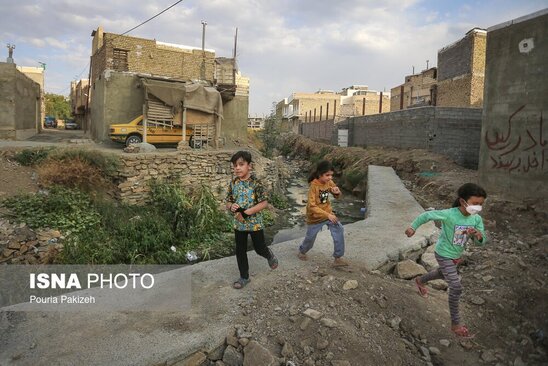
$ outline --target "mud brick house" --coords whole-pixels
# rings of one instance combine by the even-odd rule
[[[214,50],[204,49],[105,32],[100,26],[93,34],[90,79],[89,115],[91,136],[97,140],[108,140],[109,125],[117,123],[126,123],[143,113],[143,105],[147,97],[142,79],[152,79],[181,84],[199,83],[207,87],[215,87],[222,97],[223,118],[220,139],[229,146],[232,140],[246,140],[246,134],[249,99],[248,90],[249,80],[240,74],[234,59],[221,58],[216,59]],[[189,110],[187,115],[191,120],[195,118],[206,123],[210,118],[199,112]]]

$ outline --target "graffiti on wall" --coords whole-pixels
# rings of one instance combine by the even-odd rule
[[[491,135],[488,130],[485,135],[485,142],[489,151],[489,157],[492,164],[490,168],[500,170],[506,170],[510,173],[517,174],[526,174],[536,172],[538,173],[543,172],[548,168],[548,153],[547,140],[545,137],[543,127],[543,115],[525,110],[526,105],[522,105],[514,112],[509,116],[505,132],[494,131]]]

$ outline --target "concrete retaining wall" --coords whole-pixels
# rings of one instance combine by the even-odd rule
[[[548,116],[548,70],[545,63],[548,58],[548,9],[536,14],[488,29],[484,110],[479,172],[481,184],[490,190],[497,190],[512,197],[522,199],[545,199],[548,195],[548,127],[545,122]]]

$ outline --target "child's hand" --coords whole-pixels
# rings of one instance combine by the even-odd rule
[[[472,236],[475,237],[476,240],[481,241],[483,237],[482,236],[481,232],[480,232],[474,228],[467,228],[465,232],[468,236]]]
[[[240,212],[236,213],[234,217],[240,222],[243,223],[245,222],[245,220]]]
[[[232,212],[236,212],[240,206],[237,204],[235,203],[231,205],[230,209]]]
[[[331,193],[335,195],[339,195],[341,192],[339,188],[340,187],[335,186],[331,188]]]
[[[410,227],[405,230],[405,235],[406,233],[407,237],[411,237],[415,234],[415,230],[412,228]]]
[[[338,223],[339,220],[338,219],[334,214],[329,214],[328,216],[328,220],[335,224]]]

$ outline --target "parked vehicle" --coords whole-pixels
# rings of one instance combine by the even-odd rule
[[[75,130],[79,129],[79,127],[77,123],[73,120],[66,120],[65,123],[65,130]]]
[[[56,117],[50,116],[46,116],[44,122],[44,127],[47,128],[57,128],[57,122],[55,118]]]
[[[109,134],[110,139],[115,142],[124,143],[127,147],[131,144],[139,143],[143,141],[143,114],[128,123],[122,124],[116,124],[110,125]],[[148,122],[147,125],[147,142],[153,144],[176,144],[182,140],[182,126],[172,125],[166,123]],[[186,139],[190,141],[192,137],[193,130],[187,128],[186,133]]]

